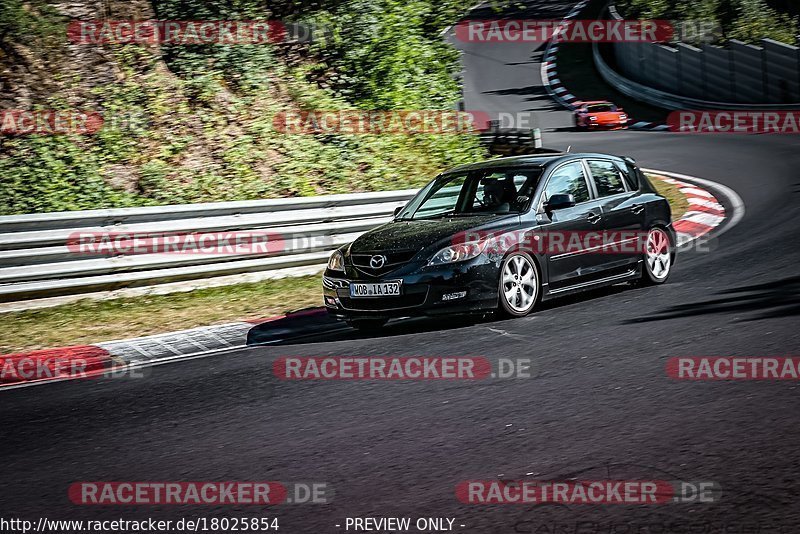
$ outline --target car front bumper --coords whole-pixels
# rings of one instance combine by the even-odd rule
[[[367,277],[351,267],[346,268],[346,272],[326,270],[323,277],[324,304],[330,314],[340,319],[353,320],[448,314],[471,313],[494,309],[498,305],[499,260],[493,261],[482,255],[473,260],[440,266],[422,266],[415,270],[401,268],[379,277]],[[398,280],[401,284],[400,295],[380,297],[352,297],[350,293],[351,282],[367,283],[392,282]]]
[[[601,122],[589,122],[588,124],[589,128],[602,129],[609,129],[624,128],[628,126],[628,121],[603,121]]]

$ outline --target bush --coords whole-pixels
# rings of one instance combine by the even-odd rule
[[[763,37],[790,44],[796,44],[796,37],[800,31],[797,18],[792,18],[786,14],[782,14],[771,8],[762,0],[739,0],[736,10],[737,17],[734,23],[730,25],[726,33],[727,37],[750,43],[755,43]]]
[[[484,158],[487,154],[472,135],[288,135],[274,131],[271,120],[277,112],[304,109],[453,109],[459,97],[457,52],[441,40],[438,33],[473,2],[461,1],[350,0],[313,3],[279,2],[270,5],[286,18],[329,24],[333,29],[330,39],[292,53],[272,45],[202,46],[162,46],[159,51],[134,45],[105,45],[105,53],[118,73],[119,82],[95,87],[93,94],[109,125],[109,117],[134,117],[134,126],[109,127],[92,136],[0,138],[0,214],[231,200],[418,187],[447,167]],[[152,0],[157,18],[185,20],[210,19],[263,20],[270,15],[266,3],[255,0]],[[7,26],[37,24],[24,9],[0,15],[0,32],[6,24],[5,39],[19,39]],[[68,77],[69,57],[53,45],[59,59],[51,64],[53,77]],[[69,93],[59,90],[35,103],[42,108],[63,107]]]
[[[796,44],[796,37],[800,32],[800,24],[797,17],[792,17],[788,14],[780,13],[769,6],[765,0],[680,0],[676,1],[660,0],[619,0],[617,4],[620,11],[630,18],[664,19],[675,20],[704,20],[718,23],[722,29],[722,38],[719,44],[732,39],[736,39],[750,43],[756,43],[763,38],[769,38],[789,44]]]

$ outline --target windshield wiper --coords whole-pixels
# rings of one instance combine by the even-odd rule
[[[439,214],[417,217],[413,216],[407,220],[433,220],[445,217],[451,217],[456,213],[453,211],[448,211],[450,212],[444,212]]]
[[[458,217],[475,217],[484,216],[492,213],[482,212],[457,212],[459,213],[455,213],[451,216]]]

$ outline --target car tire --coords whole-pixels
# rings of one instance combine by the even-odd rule
[[[522,317],[529,314],[535,307],[541,295],[541,280],[538,266],[528,253],[520,251],[516,251],[505,257],[500,268],[498,290],[499,309],[506,315],[514,317]]]
[[[648,233],[643,256],[643,270],[641,280],[642,285],[657,285],[665,283],[668,279],[672,271],[672,267],[674,263],[675,252],[669,235],[666,230],[660,227],[655,227],[650,229]]]
[[[346,321],[348,325],[357,330],[363,332],[379,332],[385,325],[388,321],[388,319],[360,319],[356,320],[350,320]]]

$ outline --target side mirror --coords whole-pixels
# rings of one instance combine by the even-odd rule
[[[548,212],[556,210],[561,209],[569,208],[575,206],[575,202],[573,194],[553,194],[548,200],[545,204],[545,208]]]
[[[401,212],[404,207],[405,206],[399,206],[394,209],[393,216],[395,217]]]

